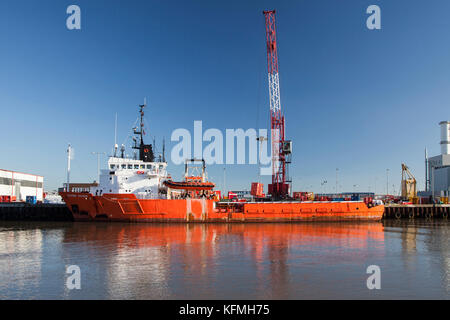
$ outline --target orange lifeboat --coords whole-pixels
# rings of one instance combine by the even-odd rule
[[[165,182],[164,180],[164,185],[171,189],[184,190],[196,191],[207,190],[212,190],[215,186],[215,184],[211,182],[205,181],[207,182],[189,181],[190,180],[178,182],[171,180],[166,180]]]

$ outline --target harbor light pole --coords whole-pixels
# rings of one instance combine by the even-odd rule
[[[92,152],[93,155],[97,155],[97,183],[100,183],[100,157],[101,155],[105,155],[107,153],[101,152]]]
[[[428,185],[429,187],[428,179],[429,181],[428,172],[429,168],[428,167],[428,155],[427,148],[425,148],[425,192],[428,192]]]
[[[67,156],[68,163],[67,166],[67,177],[66,192],[69,192],[70,190],[69,186],[70,182],[70,168],[71,160],[73,156],[72,149],[71,145],[69,143],[67,151],[68,158]]]
[[[387,178],[386,183],[386,189],[387,187],[386,191],[386,195],[390,194],[389,193],[389,179],[388,181],[389,177],[389,169],[386,169],[386,180]]]
[[[431,182],[432,204],[436,203],[435,202],[435,191],[434,180],[434,176],[435,170],[434,163],[432,163],[431,166]]]
[[[327,180],[323,180],[321,183],[321,185],[323,188],[322,192],[325,194],[326,194],[326,188]]]
[[[226,187],[226,168],[224,165],[223,170],[223,190],[224,188],[223,192],[226,193],[226,189],[225,191]]]

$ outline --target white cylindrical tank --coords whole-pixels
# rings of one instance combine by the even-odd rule
[[[441,153],[442,155],[446,155],[450,154],[450,121],[443,121],[438,124],[441,126]]]

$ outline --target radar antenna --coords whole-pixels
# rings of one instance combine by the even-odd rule
[[[139,160],[141,160],[145,162],[153,162],[154,160],[153,146],[150,144],[146,145],[144,142],[143,135],[145,134],[144,125],[144,109],[146,106],[146,98],[144,98],[144,103],[143,105],[139,105],[140,110],[139,108],[140,120],[139,129],[135,127],[134,130],[134,134],[138,136],[139,138],[139,145],[137,145],[137,141],[134,137],[133,141],[135,142],[133,148],[139,150]]]

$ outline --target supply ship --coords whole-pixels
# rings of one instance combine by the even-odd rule
[[[102,170],[98,185],[93,185],[89,191],[77,192],[61,191],[61,196],[71,212],[75,221],[115,221],[138,222],[285,222],[308,221],[374,221],[381,219],[384,211],[384,205],[373,206],[362,201],[297,201],[287,198],[280,201],[272,201],[268,198],[247,202],[221,202],[214,192],[215,184],[207,180],[206,166],[204,159],[187,159],[185,165],[185,173],[183,181],[174,181],[167,171],[167,163],[163,154],[156,160],[152,144],[145,144],[143,135],[144,129],[144,105],[140,105],[140,129],[135,128],[134,149],[138,149],[138,156],[132,159],[125,156],[123,146],[120,157],[115,154],[109,157],[106,169]]]
[[[262,197],[250,202],[222,202],[214,196],[214,183],[207,181],[205,162],[201,159],[186,159],[184,181],[173,181],[167,172],[167,163],[163,155],[156,162],[152,145],[144,143],[143,136],[144,126],[143,119],[145,103],[140,106],[140,128],[133,131],[140,139],[134,138],[135,143],[133,148],[139,150],[139,156],[132,159],[124,157],[124,145],[121,151],[121,157],[116,157],[116,151],[108,161],[108,170],[102,170],[98,185],[91,187],[88,192],[72,192],[67,188],[65,192],[60,193],[76,221],[125,221],[170,222],[276,222],[381,220],[385,206],[359,201],[296,201],[290,197],[290,181],[287,176],[287,166],[291,161],[292,141],[285,139],[285,118],[281,111],[278,65],[277,43],[275,27],[275,10],[263,11],[265,18],[269,84],[272,161],[272,183],[268,185],[268,197]],[[193,174],[189,171],[198,162],[202,162],[201,173]]]

